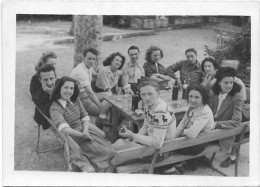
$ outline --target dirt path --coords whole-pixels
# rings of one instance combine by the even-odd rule
[[[16,78],[15,109],[15,170],[59,171],[66,171],[66,165],[62,150],[43,154],[36,154],[37,126],[33,119],[34,109],[28,96],[29,83],[32,76],[35,72],[34,69],[34,65],[45,50],[52,50],[58,55],[57,70],[58,77],[69,74],[72,68],[73,62],[73,57],[74,49],[72,44],[62,45],[53,45],[51,41],[63,38],[67,34],[47,34],[45,33],[35,34],[28,32],[21,32],[23,26],[19,26],[17,33],[16,71]],[[161,32],[154,36],[147,36],[124,39],[119,41],[114,41],[104,42],[101,49],[102,51],[101,57],[103,58],[107,57],[110,53],[118,51],[127,56],[127,50],[130,45],[137,45],[140,49],[141,53],[140,58],[140,64],[144,63],[145,50],[151,45],[155,45],[161,47],[164,53],[164,57],[162,62],[166,67],[171,64],[183,59],[185,49],[192,47],[196,48],[198,52],[198,59],[201,60],[204,58],[204,45],[214,48],[216,45],[216,41],[214,38],[214,31],[206,26],[202,28],[198,28],[174,30]],[[43,138],[41,146],[44,148],[51,148],[59,146],[59,143],[51,132],[48,130],[43,132]],[[242,175],[248,175],[248,167],[244,172]],[[202,175],[210,171],[204,170],[203,169]],[[246,159],[247,153],[242,159]],[[213,172],[212,175],[219,175]]]

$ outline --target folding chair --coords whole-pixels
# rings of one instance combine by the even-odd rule
[[[39,124],[38,127],[37,140],[36,151],[38,154],[43,153],[45,153],[57,150],[63,149],[63,147],[60,147],[51,149],[41,150],[40,147],[41,130],[41,126]],[[50,130],[52,130],[52,131],[60,142],[61,142],[61,140],[59,136],[58,137],[55,131],[54,126],[48,121],[47,116],[44,115],[42,111],[38,108],[34,102],[33,103],[32,97],[29,91],[28,93],[30,98],[33,104],[37,109],[47,120],[51,125]]]

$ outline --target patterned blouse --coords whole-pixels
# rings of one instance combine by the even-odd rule
[[[177,136],[182,135],[186,136],[190,138],[194,138],[198,136],[199,133],[202,133],[207,132],[214,129],[214,119],[212,111],[208,105],[205,105],[203,108],[199,109],[195,109],[189,108],[188,110],[185,114],[183,118],[177,128]]]

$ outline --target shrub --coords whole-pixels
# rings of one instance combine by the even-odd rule
[[[249,18],[247,22],[247,23],[244,24],[241,31],[235,35],[235,37],[230,39],[222,45],[218,47],[215,49],[209,49],[208,45],[203,46],[205,47],[205,51],[209,56],[213,56],[219,64],[222,60],[238,60],[240,61],[240,65],[238,70],[238,74],[237,76],[242,79],[242,81],[246,84],[250,84],[250,77],[251,55],[251,22]]]

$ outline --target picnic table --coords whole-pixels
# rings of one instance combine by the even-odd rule
[[[144,119],[144,114],[140,115],[138,115],[133,111],[131,109],[132,103],[131,96],[119,95],[113,95],[111,96],[106,98],[106,99],[112,106],[112,125],[113,123],[111,141],[114,142],[117,140],[118,134],[118,126],[120,122],[120,118],[122,118],[122,116],[137,125],[139,130],[142,127]],[[169,104],[172,108],[175,114],[177,123],[180,121],[188,108],[188,104],[186,99],[184,99],[172,100],[172,95],[171,91],[163,91],[160,93],[160,97]],[[178,98],[181,98],[181,92],[179,92],[179,94]]]

